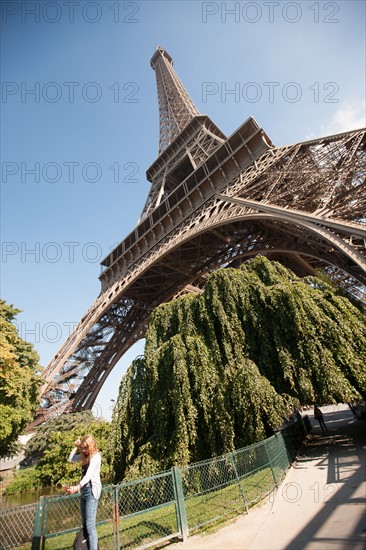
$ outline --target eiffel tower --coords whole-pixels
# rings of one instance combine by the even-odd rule
[[[208,116],[200,114],[176,74],[171,56],[159,46],[150,61],[156,75],[160,121],[159,156],[146,172],[151,187],[138,224],[102,261],[101,293],[43,373],[42,402],[34,425],[58,414],[92,408],[100,390],[111,371],[126,351],[137,341],[144,337],[150,314],[156,306],[186,292],[200,292],[205,285],[208,274],[220,267],[235,266],[258,254],[281,262],[300,276],[314,274],[317,268],[323,268],[339,283],[349,287],[353,293],[364,291],[366,283],[366,128],[276,148],[263,130],[251,116],[228,138]]]

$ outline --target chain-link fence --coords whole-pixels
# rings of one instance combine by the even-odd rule
[[[25,505],[19,507],[2,510],[0,512],[0,550],[6,550],[16,548],[22,548],[22,545],[32,540],[33,530],[37,507],[37,503]]]
[[[248,511],[249,507],[266,496],[280,483],[306,435],[312,427],[306,416],[305,419],[292,423],[269,439],[225,455],[135,481],[103,487],[97,515],[97,527],[100,550],[147,548],[178,537],[185,539],[190,533],[195,532],[207,524],[229,518]],[[38,503],[0,511],[0,550],[24,549],[29,550],[72,550],[76,532],[80,529],[80,495],[65,495],[56,497],[42,497]]]
[[[289,454],[291,455],[295,446],[291,445],[290,454],[287,450],[286,443],[280,431],[279,433],[264,441],[217,458],[190,465],[181,469],[182,473],[183,487],[187,518],[190,533],[209,523],[238,515],[243,512],[248,512],[248,508],[266,496],[276,487],[283,477],[290,464]],[[303,429],[298,427],[297,432],[304,433]]]

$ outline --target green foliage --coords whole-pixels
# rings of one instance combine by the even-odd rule
[[[37,458],[41,457],[36,466],[23,469],[17,471],[14,479],[9,485],[7,492],[11,493],[43,486],[56,486],[76,483],[80,480],[81,474],[80,465],[66,462],[74,445],[75,440],[87,434],[92,434],[95,438],[102,456],[101,479],[110,478],[110,423],[102,420],[95,420],[90,410],[79,413],[72,413],[61,416],[44,424],[30,441],[25,451],[27,457]]]
[[[30,491],[40,486],[41,486],[39,471],[34,467],[30,468],[22,469],[17,471],[14,478],[5,490],[5,494],[10,494],[27,491]]]
[[[47,447],[37,465],[39,473],[39,478],[43,486],[52,486],[76,483],[80,480],[81,474],[80,465],[76,464],[71,464],[67,462],[70,453],[74,446],[75,440],[87,434],[91,434],[95,437],[99,449],[102,455],[102,460],[101,475],[102,479],[110,475],[109,445],[110,425],[107,421],[92,421],[91,423],[82,425],[82,430],[80,424],[69,431],[54,431],[49,433]]]
[[[34,350],[32,345],[20,338],[12,321],[20,311],[9,305],[4,301],[0,299],[0,331],[1,335],[0,344],[0,458],[12,452],[17,439],[24,428],[32,419],[39,402],[39,394],[40,378],[38,374],[39,368],[39,356]]]
[[[41,457],[46,449],[49,445],[49,439],[52,432],[67,432],[77,428],[82,431],[85,425],[89,425],[96,420],[95,419],[91,411],[83,411],[81,412],[64,414],[48,421],[41,425],[33,436],[29,441],[25,449],[26,459],[37,459]]]
[[[219,455],[260,440],[270,435],[300,404],[347,402],[366,396],[366,375],[364,367],[366,359],[366,324],[362,313],[324,281],[314,278],[302,280],[284,267],[263,257],[257,257],[237,269],[221,269],[211,275],[205,290],[201,295],[189,295],[159,306],[152,314],[147,335],[144,357],[134,361],[121,383],[119,396],[112,423],[113,465],[116,480],[150,474],[177,464],[181,465]]]
[[[348,298],[349,301],[364,314],[366,314],[366,303],[365,298],[361,299],[355,297],[355,295],[350,292],[345,283],[339,282],[339,285],[335,283],[336,277],[332,276],[334,269],[332,266],[328,266],[326,271],[319,269],[315,270],[316,277],[314,278],[310,277],[307,279],[316,281],[315,286],[322,285],[322,283],[326,283],[326,286],[331,287],[334,291],[336,295],[342,296]],[[360,285],[360,290],[362,290],[362,285]]]

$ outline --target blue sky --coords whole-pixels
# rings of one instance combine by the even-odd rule
[[[365,126],[365,3],[361,1],[236,2],[164,1],[28,1],[2,1],[1,71],[2,85],[1,110],[1,238],[2,242],[1,297],[24,311],[17,317],[21,335],[34,344],[45,367],[99,293],[100,260],[135,227],[150,187],[144,173],[157,156],[159,133],[155,76],[149,62],[156,45],[164,46],[173,58],[175,69],[200,112],[208,115],[229,136],[251,114],[278,146]],[[94,412],[109,418],[121,377],[133,358],[144,351],[142,342],[130,350],[115,368],[98,397]]]

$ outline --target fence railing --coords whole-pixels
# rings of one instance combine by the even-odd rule
[[[105,550],[147,548],[178,537],[183,539],[210,523],[221,521],[245,512],[255,503],[264,498],[280,483],[311,426],[308,417],[292,423],[268,439],[225,455],[161,473],[147,478],[103,487],[97,515],[97,527],[100,550]],[[64,495],[53,497],[41,497],[38,503],[0,511],[0,550],[24,549],[41,550],[72,550],[75,534],[80,528],[79,495]]]

